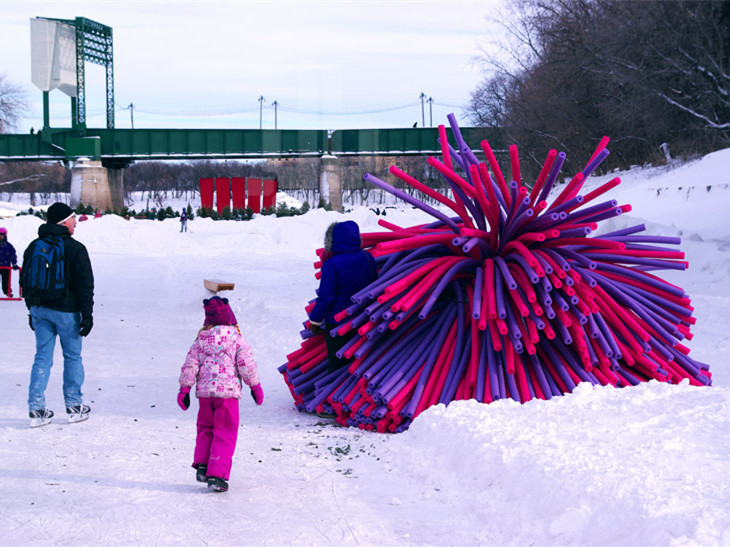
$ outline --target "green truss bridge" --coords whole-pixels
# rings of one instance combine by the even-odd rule
[[[252,159],[336,156],[407,155],[439,155],[438,128],[370,129],[318,130],[194,129],[117,129],[113,128],[77,130],[47,127],[35,134],[0,134],[0,161],[73,161],[82,157],[100,161],[107,168],[123,168],[138,160]],[[486,138],[495,152],[503,149],[498,129],[467,127],[460,129],[466,141],[476,152],[481,152],[480,142]],[[450,130],[446,128],[450,144],[456,145]]]

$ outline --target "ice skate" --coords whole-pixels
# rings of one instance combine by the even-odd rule
[[[68,423],[75,423],[87,420],[89,418],[90,410],[91,410],[89,406],[81,404],[71,407],[67,407],[66,411],[68,415]]]

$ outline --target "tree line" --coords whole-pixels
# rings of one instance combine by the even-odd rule
[[[730,145],[730,1],[642,0],[638,1],[592,0],[510,0],[507,11],[498,20],[504,39],[483,48],[481,58],[486,76],[472,93],[468,110],[472,124],[502,128],[506,142],[514,143],[530,156],[533,172],[551,148],[566,152],[574,170],[583,166],[603,135],[611,137],[608,168],[663,162],[670,158],[704,154]]]
[[[188,198],[191,202],[199,200],[199,182],[201,178],[232,177],[251,177],[277,180],[279,189],[314,207],[324,205],[329,196],[320,196],[320,158],[293,158],[256,161],[223,161],[201,160],[177,161],[137,161],[123,171],[123,184],[126,199],[133,193],[141,193],[146,209],[161,209],[168,198]],[[353,204],[386,203],[388,199],[384,192],[365,182],[362,176],[367,172],[409,192],[413,191],[389,172],[390,166],[396,166],[422,182],[437,188],[445,188],[447,184],[437,172],[428,166],[423,156],[366,156],[341,158],[339,172],[344,202]],[[7,162],[0,165],[0,192],[19,192],[30,193],[32,203],[36,195],[45,204],[55,194],[69,192],[71,184],[71,167],[62,163],[24,162]]]

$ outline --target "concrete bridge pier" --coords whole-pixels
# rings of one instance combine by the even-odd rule
[[[342,192],[340,172],[340,161],[338,157],[330,155],[321,156],[320,175],[320,196],[328,200],[334,211],[343,212],[342,199]]]
[[[71,181],[70,204],[73,209],[80,203],[91,206],[103,212],[109,209],[121,209],[123,205],[123,169],[108,169],[102,166],[102,162],[85,158],[81,158],[75,161],[71,170],[72,177]]]

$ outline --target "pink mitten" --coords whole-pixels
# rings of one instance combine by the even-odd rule
[[[251,394],[257,405],[263,405],[264,395],[263,390],[260,383],[252,387],[251,388]]]
[[[181,387],[177,397],[177,402],[180,408],[184,411],[188,409],[190,405],[190,387]]]

